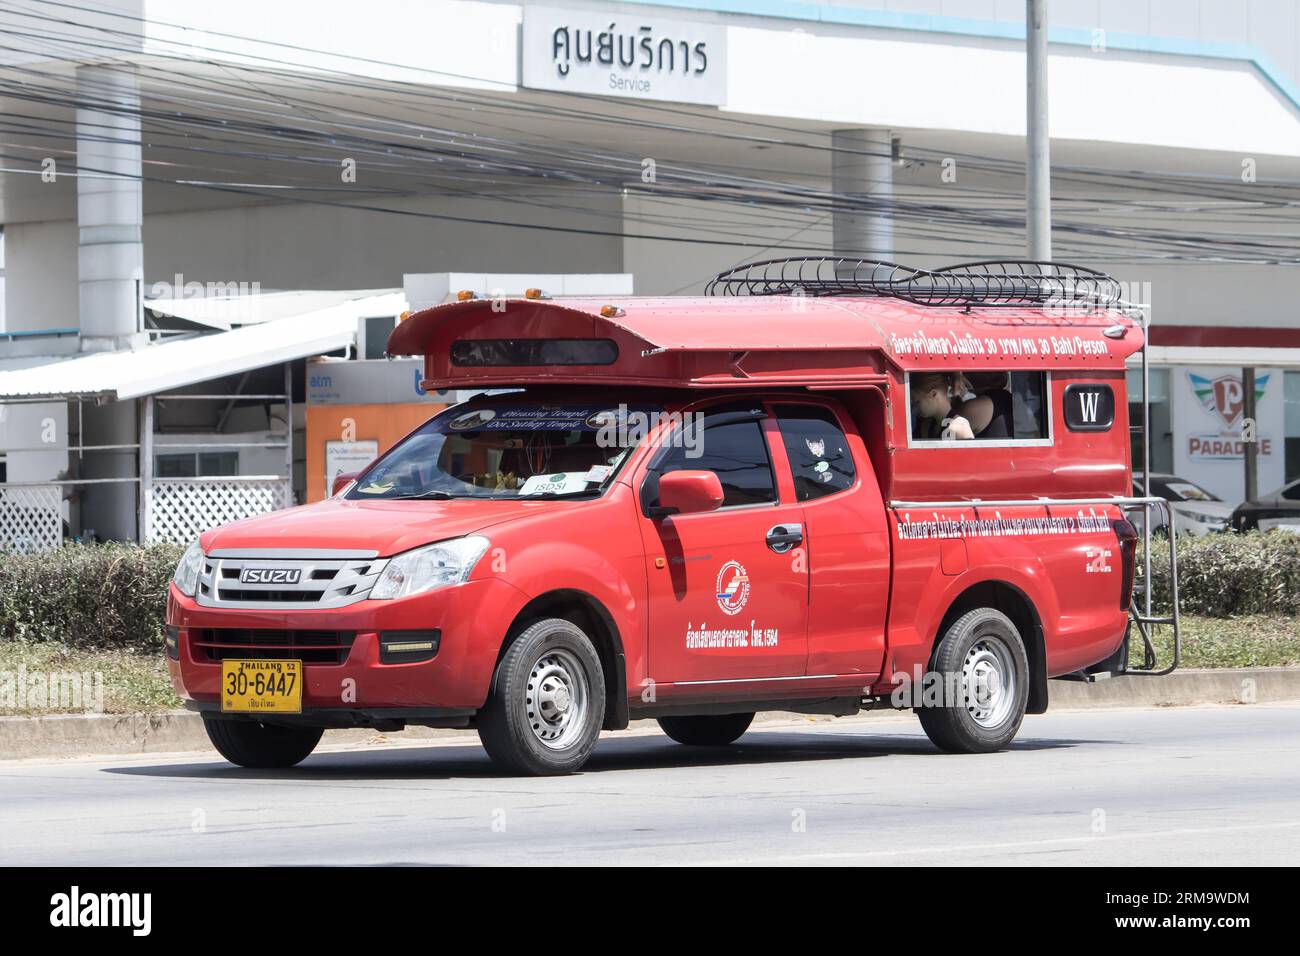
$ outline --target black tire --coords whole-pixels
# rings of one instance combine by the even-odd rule
[[[754,719],[755,713],[737,713],[739,714],[664,717],[657,720],[666,735],[680,744],[694,746],[724,746],[733,742],[745,733]]]
[[[949,627],[936,648],[931,669],[944,677],[943,688],[957,688],[956,701],[945,691],[941,705],[916,707],[922,726],[930,740],[944,751],[955,753],[987,753],[1003,749],[1014,739],[1025,714],[1029,687],[1029,669],[1021,635],[1008,617],[993,608],[978,608],[961,616]],[[998,668],[1000,690],[994,704],[991,680],[977,676],[992,667]],[[976,676],[974,689],[962,673],[966,667]],[[1007,690],[1005,683],[1008,672],[1015,685]],[[1001,661],[991,665],[986,657],[990,653]],[[984,692],[972,694],[981,687]]]
[[[477,720],[479,736],[493,762],[512,772],[529,775],[557,775],[575,772],[585,764],[595,746],[604,720],[606,690],[602,665],[593,643],[581,629],[566,619],[550,618],[533,623],[515,638],[496,668],[489,697]]]
[[[219,753],[230,762],[239,766],[258,769],[280,769],[294,766],[311,754],[321,738],[324,729],[307,727],[289,727],[259,723],[253,720],[230,720],[204,717],[204,726],[210,740]]]

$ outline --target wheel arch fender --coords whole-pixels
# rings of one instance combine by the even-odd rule
[[[1035,582],[1011,579],[1019,576],[1012,572],[1001,575],[994,573],[975,581],[969,581],[951,597],[940,618],[934,633],[930,657],[931,665],[942,636],[955,621],[968,611],[981,607],[991,607],[1006,615],[1016,627],[1022,638],[1030,673],[1029,689],[1026,713],[1039,714],[1046,711],[1048,704],[1048,688],[1046,642],[1040,609],[1041,589],[1033,586]]]
[[[497,657],[498,665],[516,638],[534,622],[548,618],[563,618],[580,628],[592,640],[601,663],[606,687],[605,711],[602,725],[604,729],[623,729],[629,725],[629,711],[627,693],[627,667],[622,635],[614,617],[601,601],[584,589],[573,587],[556,587],[539,594],[528,601],[515,616],[501,644]]]

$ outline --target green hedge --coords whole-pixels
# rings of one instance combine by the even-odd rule
[[[1179,536],[1178,567],[1180,608],[1185,613],[1219,617],[1233,617],[1258,613],[1300,616],[1300,534],[1274,531],[1266,533],[1254,532],[1213,534],[1198,538]],[[1158,606],[1167,607],[1169,584],[1168,541],[1154,540],[1152,550],[1152,573]]]
[[[38,555],[0,556],[0,640],[48,641],[89,648],[158,648],[161,644],[167,583],[184,548],[165,544],[144,548],[123,544],[73,545]],[[1180,538],[1180,602],[1184,613],[1228,618],[1252,614],[1280,614],[1300,617],[1300,534],[1254,532]],[[1158,540],[1153,543],[1153,572],[1158,603],[1163,606],[1168,594],[1168,545]]]
[[[0,555],[0,640],[49,641],[75,646],[101,648],[161,648],[167,585],[184,548],[173,545],[146,546],[112,543],[94,545],[71,545],[44,553],[29,555]]]

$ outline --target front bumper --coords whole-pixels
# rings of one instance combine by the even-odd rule
[[[524,593],[498,578],[488,578],[391,601],[366,600],[340,609],[257,611],[202,607],[170,586],[166,622],[176,630],[178,659],[167,659],[175,691],[196,709],[217,712],[222,668],[220,661],[208,660],[191,638],[191,631],[230,628],[262,630],[336,631],[356,634],[342,664],[303,663],[303,715],[287,719],[333,726],[376,726],[375,720],[405,719],[411,722],[459,719],[484,705],[500,647],[512,621],[528,600]],[[411,663],[383,663],[380,654],[380,631],[440,630],[438,653],[430,660]],[[412,713],[400,718],[398,710]]]
[[[186,709],[209,717],[227,720],[255,720],[260,723],[293,726],[308,726],[332,729],[369,728],[384,731],[399,730],[409,724],[439,728],[466,728],[472,726],[477,710],[472,708],[421,707],[367,708],[337,707],[304,709],[301,714],[274,714],[258,715],[222,713],[219,703],[185,700]]]

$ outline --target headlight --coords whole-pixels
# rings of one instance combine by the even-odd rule
[[[371,599],[394,599],[465,581],[489,545],[489,539],[479,535],[471,535],[415,549],[391,558],[370,593]]]
[[[191,597],[195,596],[205,559],[205,556],[197,540],[189,547],[180,560],[172,578],[182,593]]]

